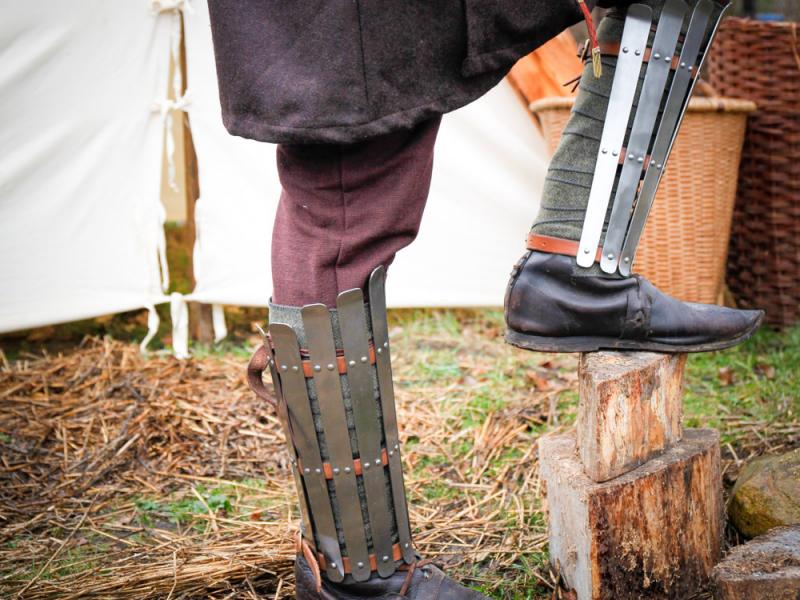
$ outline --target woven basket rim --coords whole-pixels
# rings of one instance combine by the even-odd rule
[[[732,25],[739,27],[756,27],[778,29],[788,29],[795,30],[800,29],[800,24],[794,21],[773,21],[761,20],[749,17],[729,16],[724,19],[723,23],[730,23]]]
[[[701,97],[695,97],[690,100],[688,108],[688,112],[713,112],[736,113],[748,113],[753,112],[758,108],[755,102],[748,100],[718,97],[711,98]],[[575,97],[546,97],[535,101],[529,104],[529,110],[534,113],[567,108],[572,108],[575,101]]]

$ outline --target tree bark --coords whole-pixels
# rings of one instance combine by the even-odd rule
[[[723,506],[720,469],[719,433],[711,429],[687,429],[682,440],[639,467],[609,481],[598,483],[588,478],[576,451],[574,434],[546,436],[540,440],[541,475],[545,483],[549,510],[549,537],[551,562],[558,567],[568,586],[576,591],[578,600],[686,599],[708,582],[711,570],[722,554]]]

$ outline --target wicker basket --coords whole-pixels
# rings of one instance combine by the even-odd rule
[[[636,257],[635,271],[646,276],[663,291],[685,301],[713,303],[720,301],[723,291],[726,259],[742,142],[748,113],[755,109],[753,102],[718,98],[696,98],[691,101],[650,214]],[[575,100],[568,98],[547,98],[533,103],[530,108],[538,120],[551,150],[555,150]]]
[[[743,150],[739,188],[735,205],[727,274],[729,287],[741,306],[766,308],[768,323],[781,326],[790,325],[800,320],[800,26],[796,23],[762,22],[730,17],[723,22],[709,60],[708,77],[715,89],[723,94],[732,94],[755,101],[759,108],[749,119]]]

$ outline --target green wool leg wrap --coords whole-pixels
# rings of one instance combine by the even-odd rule
[[[580,240],[613,81],[617,57],[604,55],[602,77],[595,78],[590,60],[585,66],[574,106],[548,170],[539,211],[531,229],[532,233],[575,240]],[[626,8],[617,8],[609,12],[598,27],[598,39],[602,42],[620,42],[623,32]],[[656,24],[665,0],[639,0],[641,4],[649,6],[653,11],[653,19]],[[630,132],[645,73],[642,69],[628,127]],[[583,274],[610,276],[600,271],[599,264],[587,269],[579,269]],[[613,205],[610,201],[601,240],[601,246]],[[691,10],[698,0],[688,0],[688,4]],[[671,85],[672,73],[666,88]],[[651,31],[650,44],[655,35]],[[617,190],[615,185],[612,198]]]
[[[269,303],[269,322],[289,325],[295,332],[301,347],[307,347],[305,332],[300,307],[278,305]],[[307,379],[307,386],[315,426],[323,460],[330,463],[330,457],[324,437],[323,424],[313,379]],[[347,375],[341,375],[342,392],[350,441],[354,457],[358,456],[358,442],[355,428],[350,391]],[[346,547],[341,521],[342,510],[353,510],[357,507],[341,507],[337,501],[335,488],[332,481],[328,481],[328,493],[332,504],[334,520],[341,549]],[[373,552],[372,537],[369,525],[366,496],[363,480],[358,479],[358,492],[362,516],[366,529],[366,536],[370,552]],[[337,310],[330,310],[333,330],[334,342],[337,348],[342,348],[342,340]],[[374,366],[372,374],[374,394],[377,412],[381,414],[380,396],[376,370]],[[391,504],[391,484],[388,474],[385,474],[387,493],[390,504],[390,514],[394,514],[394,508]],[[392,538],[395,543],[398,539],[396,522],[392,521]],[[367,331],[372,335],[371,324],[367,316]]]

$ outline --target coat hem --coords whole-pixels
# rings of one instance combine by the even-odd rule
[[[487,84],[467,93],[453,94],[410,109],[386,115],[366,123],[326,126],[291,127],[265,123],[261,117],[251,114],[232,114],[223,112],[222,119],[226,129],[232,135],[268,143],[289,144],[345,144],[354,143],[403,129],[410,129],[423,121],[457,109],[470,103],[482,96],[499,83],[507,72],[507,68],[497,73],[497,78],[487,78]]]

